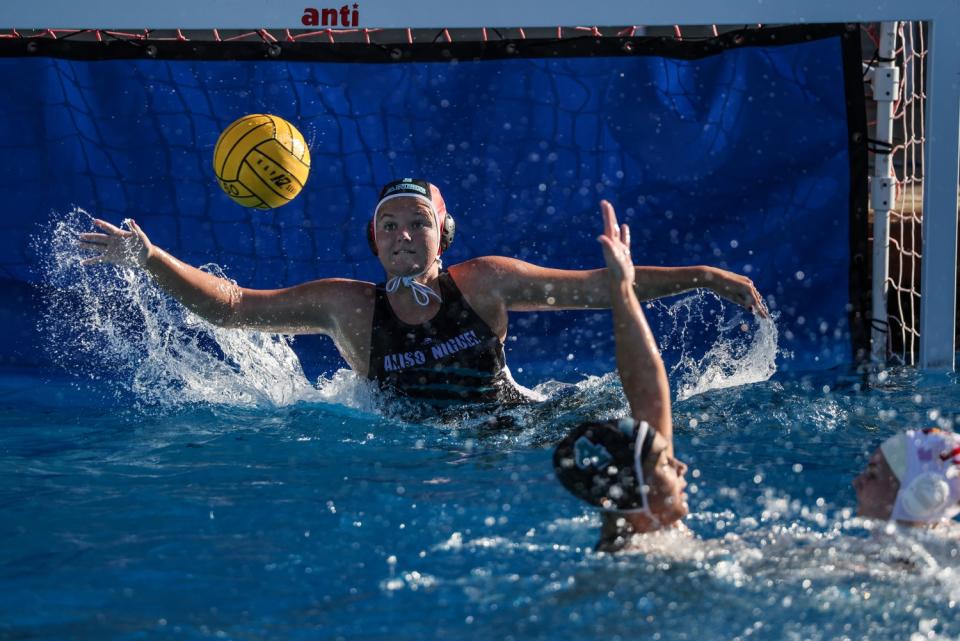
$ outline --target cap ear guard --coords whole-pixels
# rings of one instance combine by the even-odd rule
[[[926,472],[921,474],[912,480],[908,486],[901,488],[898,498],[903,513],[909,515],[914,519],[924,522],[939,520],[942,514],[950,508],[952,500],[950,485],[938,474]]]
[[[441,232],[440,241],[440,253],[445,252],[452,243],[454,239],[456,230],[456,222],[448,211],[444,216]]]
[[[455,222],[451,214],[448,211],[444,216],[440,237],[440,254],[447,250],[454,240],[456,228]],[[366,237],[371,251],[375,256],[379,255],[375,240],[374,227],[375,219],[371,218],[366,227]]]

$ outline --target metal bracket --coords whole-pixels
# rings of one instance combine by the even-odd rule
[[[872,85],[873,97],[875,101],[886,101],[890,102],[894,101],[898,92],[900,77],[900,68],[895,67],[878,67],[873,70],[872,77]]]
[[[876,215],[877,212],[888,212],[894,207],[896,192],[896,179],[892,177],[875,177],[870,178],[870,204]]]

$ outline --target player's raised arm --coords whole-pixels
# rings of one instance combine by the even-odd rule
[[[596,549],[612,552],[628,548],[635,536],[679,524],[689,511],[684,492],[687,466],[673,455],[672,424],[668,380],[658,349],[633,288],[634,272],[629,249],[630,235],[627,225],[619,226],[612,206],[603,200],[604,233],[599,237],[607,267],[608,288],[613,314],[617,366],[633,420],[587,421],[572,429],[555,447],[553,459],[555,473],[564,487],[577,497],[602,509],[601,537]]]
[[[631,408],[631,413],[635,421],[649,423],[667,442],[669,456],[673,456],[672,420],[668,378],[654,337],[648,325],[633,286],[635,270],[630,253],[630,233],[628,225],[619,225],[612,204],[602,200],[601,206],[604,222],[604,233],[598,237],[607,266],[607,283],[613,315],[616,349],[616,360],[624,391]]]

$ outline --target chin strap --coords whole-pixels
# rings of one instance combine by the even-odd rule
[[[410,289],[414,297],[415,302],[421,306],[427,306],[430,302],[430,297],[435,298],[438,302],[442,302],[441,296],[430,287],[415,280],[428,270],[425,269],[417,274],[409,276],[396,276],[388,280],[386,284],[386,291],[389,293],[395,293],[401,285]],[[442,262],[438,256],[437,262],[442,269]]]

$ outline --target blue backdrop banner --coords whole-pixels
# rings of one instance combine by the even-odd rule
[[[326,276],[382,281],[383,273],[363,234],[381,184],[398,177],[421,176],[439,185],[458,224],[457,238],[445,258],[447,265],[487,254],[505,255],[548,266],[575,269],[600,267],[598,200],[608,198],[633,230],[636,261],[653,266],[711,264],[750,276],[779,315],[780,345],[793,353],[793,369],[824,368],[851,361],[859,329],[850,321],[862,283],[850,281],[865,188],[862,86],[852,38],[840,27],[799,37],[797,28],[762,42],[670,43],[659,56],[648,42],[584,55],[565,54],[560,42],[553,56],[460,55],[452,44],[434,57],[413,55],[395,62],[310,60],[303,50],[291,60],[144,59],[102,56],[0,57],[0,112],[8,127],[0,156],[0,177],[8,210],[0,225],[0,269],[10,292],[3,312],[18,324],[0,343],[6,363],[35,360],[29,290],[40,279],[29,241],[51,217],[77,206],[114,223],[132,216],[157,244],[190,264],[216,263],[243,286],[272,289]],[[266,213],[234,204],[218,187],[210,164],[214,145],[223,127],[247,113],[275,113],[301,129],[310,146],[313,167],[302,194],[289,205]],[[572,363],[570,371],[611,368],[610,316],[590,311],[515,315],[510,362]],[[329,370],[339,365],[329,344],[299,340],[305,367]]]

